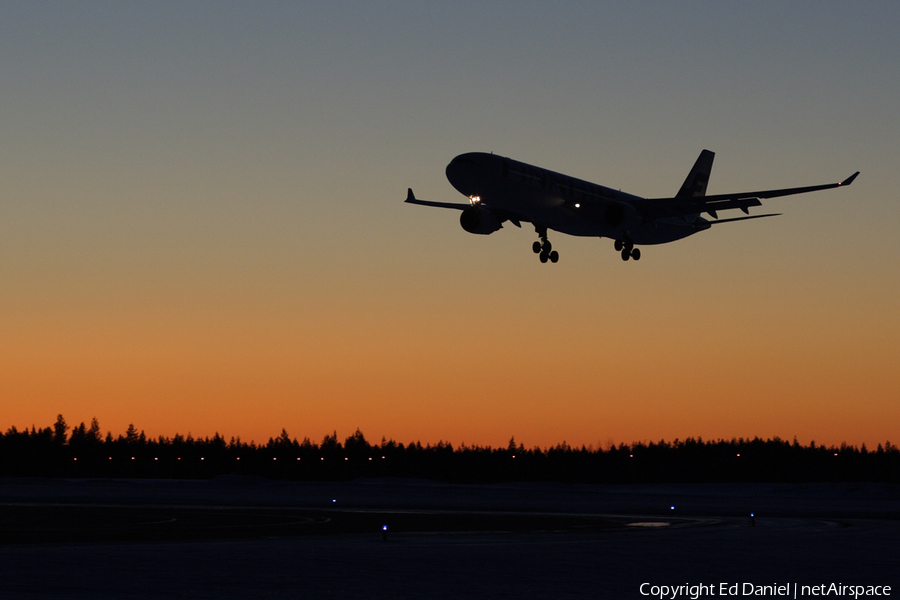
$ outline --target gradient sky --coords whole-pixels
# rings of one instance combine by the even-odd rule
[[[149,435],[224,435],[264,441],[282,430],[317,441],[335,429],[342,440],[359,427],[369,439],[503,445],[513,436],[527,446],[669,439],[770,436],[829,444],[900,442],[900,3],[891,2],[451,3],[391,2],[1,2],[0,24],[0,428],[51,425],[59,412],[73,425],[95,417],[117,436],[132,422]],[[561,262],[543,266],[530,251],[534,230],[509,226],[490,236],[473,236],[459,228],[457,212],[405,205],[406,187],[427,200],[462,201],[444,177],[444,167],[459,152],[490,151],[636,194],[672,196],[703,148],[717,152],[708,193],[830,183],[862,171],[851,188],[768,201],[763,209],[783,217],[721,226],[673,244],[645,248],[641,262],[622,262],[610,241],[550,234]]]

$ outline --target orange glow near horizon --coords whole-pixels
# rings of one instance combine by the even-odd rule
[[[401,442],[505,445],[511,436],[528,447],[565,443],[595,446],[674,438],[797,437],[802,443],[875,445],[891,439],[893,425],[884,418],[900,382],[894,368],[897,324],[874,325],[861,318],[829,319],[841,306],[801,311],[782,298],[759,306],[745,305],[743,316],[710,308],[703,325],[671,316],[688,311],[691,298],[671,298],[666,312],[655,311],[652,301],[638,289],[633,304],[618,307],[619,318],[606,319],[616,302],[599,309],[583,301],[570,302],[565,311],[546,319],[542,305],[553,298],[549,291],[500,315],[462,309],[409,296],[391,306],[379,300],[377,289],[363,295],[340,289],[345,300],[321,299],[317,310],[305,313],[288,300],[241,318],[242,303],[217,311],[167,314],[146,309],[138,322],[103,305],[67,319],[58,316],[50,326],[10,331],[2,358],[3,397],[13,399],[3,411],[4,427],[50,426],[60,412],[72,426],[97,416],[103,430],[118,435],[131,423],[151,437],[190,433],[197,438],[219,434],[263,443],[285,428],[292,437],[316,441],[336,430],[341,440],[359,428],[373,444],[383,436]]]

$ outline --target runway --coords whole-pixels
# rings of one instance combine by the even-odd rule
[[[454,486],[424,481],[380,480],[327,484],[226,478],[216,481],[114,481],[0,480],[0,597],[8,598],[642,598],[640,584],[782,583],[890,585],[898,591],[900,519],[897,487],[880,485],[572,486],[545,484]],[[748,516],[752,503],[755,523]]]
[[[323,510],[247,507],[204,507],[125,505],[5,505],[0,512],[0,544],[84,543],[157,541],[161,542],[242,539],[260,539],[347,535],[373,536],[385,541],[410,533],[453,533],[588,532],[627,527],[683,526],[703,521],[696,519],[656,519],[615,515],[583,515],[507,512],[386,510]]]

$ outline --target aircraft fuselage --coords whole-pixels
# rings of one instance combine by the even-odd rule
[[[479,198],[484,205],[518,214],[528,215],[532,222],[562,233],[576,236],[607,237],[614,239],[630,238],[635,244],[652,245],[678,240],[710,227],[706,220],[696,215],[646,222],[631,204],[640,197],[497,155],[477,152],[458,155],[446,166],[446,176],[453,187],[469,198]]]

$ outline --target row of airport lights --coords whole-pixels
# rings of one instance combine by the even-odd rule
[[[135,461],[138,459],[134,456],[130,456],[130,461]],[[109,456],[107,460],[112,461],[115,457]],[[78,457],[73,457],[72,461],[78,461]],[[159,461],[159,457],[154,457],[153,461]],[[320,457],[320,461],[326,461],[325,457]],[[350,461],[349,457],[345,457],[343,461]],[[205,457],[200,457],[200,461],[205,461]],[[242,459],[239,457],[235,457],[235,460],[239,461]],[[277,457],[273,457],[271,461],[277,461]],[[182,460],[182,457],[177,457],[178,462]],[[386,459],[386,456],[380,456],[382,460]],[[297,457],[296,460],[300,461],[302,457]],[[372,461],[374,457],[369,457],[368,460]]]
[[[325,457],[320,457],[320,461],[326,461]],[[349,457],[344,457],[344,461],[350,461]],[[72,461],[76,461],[79,459],[77,457],[73,457]],[[834,455],[835,457],[839,456],[839,452],[835,452]],[[131,459],[132,461],[136,460],[136,456],[132,456]],[[735,457],[741,457],[741,453],[737,453]],[[160,459],[158,457],[154,457],[154,461],[158,461]],[[277,457],[273,457],[271,461],[277,461]],[[369,462],[373,460],[373,457],[368,457]],[[510,458],[514,459],[517,457],[513,454]],[[108,460],[113,460],[113,456],[109,456]],[[298,456],[295,460],[299,461],[302,459]],[[381,456],[380,459],[386,459],[386,456]],[[204,461],[206,457],[201,457],[200,460]],[[236,457],[235,460],[239,461],[241,457]],[[634,458],[634,454],[630,454],[629,457]],[[181,461],[181,456],[176,459]]]

